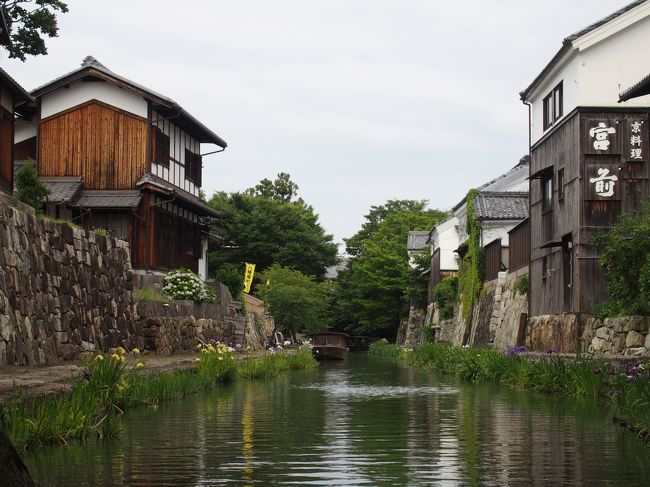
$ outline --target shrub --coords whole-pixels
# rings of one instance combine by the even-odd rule
[[[16,196],[19,200],[33,207],[39,214],[43,212],[43,204],[46,197],[50,194],[50,190],[42,183],[39,181],[37,171],[29,161],[15,174]]]
[[[453,315],[455,303],[458,298],[458,278],[454,276],[449,276],[442,279],[440,283],[433,289],[433,300],[440,312],[441,319],[450,319]]]
[[[192,300],[196,302],[214,302],[214,293],[209,293],[207,286],[198,275],[187,269],[179,268],[166,273],[164,277],[164,283],[162,291],[164,295],[176,300]]]
[[[521,276],[516,280],[514,284],[513,289],[516,293],[523,295],[527,295],[529,287],[529,281],[528,274],[526,274]]]
[[[599,309],[601,316],[606,311],[609,316],[638,314],[643,315],[650,315],[650,199],[645,202],[637,216],[621,215],[616,223],[609,232],[600,232],[594,239],[593,243],[600,252],[600,265],[607,276],[610,299]]]
[[[234,298],[238,298],[242,292],[244,286],[243,282],[244,278],[244,274],[240,271],[240,267],[233,264],[225,264],[217,270],[215,274],[216,279],[227,287]]]

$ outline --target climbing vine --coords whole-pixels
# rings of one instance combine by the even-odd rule
[[[480,243],[480,229],[475,214],[475,201],[478,194],[478,190],[472,189],[468,192],[466,200],[467,204],[466,231],[468,235],[467,243],[468,249],[466,254],[460,263],[458,275],[459,291],[461,295],[462,313],[463,317],[466,322],[470,320],[473,305],[477,302],[481,288],[483,267],[483,252]]]

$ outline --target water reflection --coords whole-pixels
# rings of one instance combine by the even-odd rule
[[[314,372],[288,374],[272,381],[239,382],[218,391],[149,409],[133,410],[122,418],[123,433],[119,438],[40,450],[25,460],[41,485],[135,486],[268,485],[641,485],[650,475],[650,448],[612,424],[602,410],[590,404],[519,392],[497,387],[462,384],[414,369],[352,356],[348,363],[329,364]]]

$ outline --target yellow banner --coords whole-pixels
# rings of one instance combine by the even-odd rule
[[[253,280],[255,269],[255,264],[245,263],[244,289],[243,288],[244,293],[249,293]]]

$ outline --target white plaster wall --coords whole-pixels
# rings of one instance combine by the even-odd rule
[[[132,92],[118,87],[109,82],[87,82],[77,81],[68,88],[64,87],[43,96],[41,100],[41,118],[45,118],[83,103],[95,99],[141,117],[147,118],[147,103],[143,97]]]
[[[559,123],[569,113],[578,105],[579,96],[580,80],[579,60],[577,55],[575,54],[558,67],[548,79],[548,80],[535,90],[535,96],[531,98],[532,102],[531,117],[531,135],[533,144],[543,136],[545,132],[543,126],[543,100],[562,80],[563,84],[563,115],[555,124]]]
[[[201,279],[205,281],[208,277],[207,270],[207,263],[208,239],[202,239],[201,244],[201,257],[198,262],[198,272]]]
[[[156,175],[192,194],[198,197],[200,187],[193,182],[185,178],[185,148],[196,154],[200,154],[200,143],[179,128],[173,124],[171,120],[166,120],[161,115],[154,111],[152,114],[152,124],[162,130],[162,132],[170,137],[170,157],[174,160],[170,160],[169,169],[163,166],[155,163],[152,164],[152,172]]]
[[[454,252],[460,244],[458,228],[457,229],[458,221],[455,217],[452,219],[453,224],[448,226],[440,231],[437,236],[437,245],[440,249],[440,266],[441,270],[458,270],[458,265],[456,255]]]
[[[639,97],[623,103],[617,103],[619,94],[639,81],[650,73],[650,57],[647,53],[650,42],[650,16],[607,39],[579,52],[581,88],[578,102],[579,106],[606,106],[631,107],[645,107],[650,106],[650,96]]]
[[[650,58],[647,53],[650,36],[650,16],[642,19],[607,38],[599,38],[580,39],[575,44],[577,49],[551,72],[544,83],[539,86],[529,97],[532,102],[531,119],[531,135],[533,144],[544,135],[542,100],[559,82],[563,80],[563,118],[576,107],[650,107],[650,95],[633,99],[623,103],[618,103],[619,94],[639,81],[650,73]]]
[[[484,246],[495,240],[501,238],[501,246],[509,246],[509,237],[508,232],[522,221],[520,220],[507,220],[509,221],[486,222],[481,222],[481,245]]]
[[[14,143],[18,143],[33,137],[37,136],[37,126],[36,122],[32,122],[19,119],[15,123],[15,132]]]

